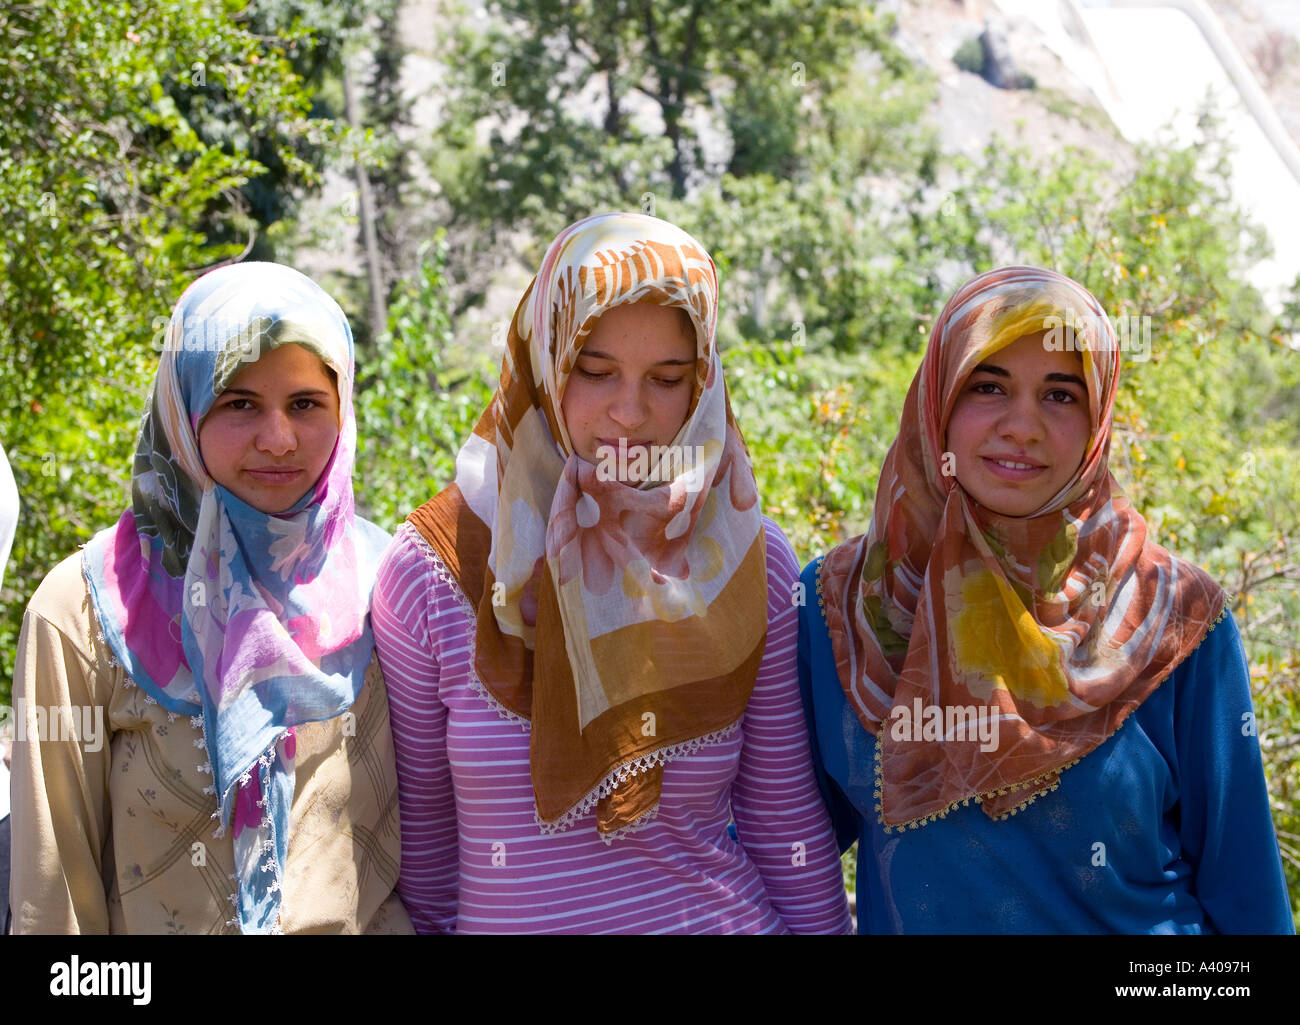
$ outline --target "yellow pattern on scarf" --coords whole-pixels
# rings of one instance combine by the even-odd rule
[[[1017,697],[1041,707],[1059,704],[1070,697],[1063,669],[1060,648],[1045,636],[1024,604],[1002,577],[982,568],[967,575],[961,581],[962,606],[952,622],[952,635],[958,669],[980,674]]]

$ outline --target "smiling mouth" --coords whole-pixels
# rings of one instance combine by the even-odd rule
[[[983,462],[990,473],[1002,479],[1010,481],[1022,481],[1032,479],[1046,471],[1047,467],[1041,464],[1026,462],[1021,460],[986,457],[982,457]]]

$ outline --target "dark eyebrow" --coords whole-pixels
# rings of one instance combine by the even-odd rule
[[[614,357],[598,350],[583,348],[578,354],[579,358],[584,355],[613,362],[619,362]],[[667,359],[669,360],[658,361],[654,366],[692,366],[696,364],[696,359]]]
[[[1045,380],[1051,382],[1069,383],[1077,385],[1086,391],[1087,387],[1086,382],[1076,375],[1060,373],[1050,373],[1045,376]],[[1011,376],[1007,369],[988,363],[981,363],[974,368],[971,373],[985,372],[995,376],[1006,378]]]
[[[261,393],[251,389],[231,387],[222,392],[222,396],[231,395],[254,397],[261,397]],[[317,389],[303,389],[292,393],[289,397],[294,399],[302,397],[327,396],[330,394],[327,390]]]

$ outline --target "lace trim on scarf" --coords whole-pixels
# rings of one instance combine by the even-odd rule
[[[600,800],[614,792],[618,786],[639,773],[643,773],[677,758],[692,755],[707,747],[721,742],[734,733],[741,723],[737,720],[720,730],[645,754],[611,771],[572,808],[555,821],[546,823],[534,810],[535,820],[544,835],[569,830],[593,809]],[[600,834],[603,841],[608,843],[636,832],[657,815],[657,806],[628,825],[607,834]]]
[[[593,810],[597,803],[630,778],[676,758],[693,754],[730,736],[741,725],[738,720],[721,730],[643,755],[609,773],[573,807],[554,822],[546,822],[538,815],[534,799],[534,819],[543,835],[567,831]],[[409,538],[430,564],[436,577],[448,585],[454,598],[470,620],[471,625],[468,652],[468,676],[471,689],[495,709],[500,718],[519,725],[525,733],[531,729],[530,721],[506,708],[483,685],[476,672],[476,614],[455,578],[427,539],[408,521],[398,529],[398,536]],[[631,823],[609,833],[599,833],[601,840],[607,845],[643,830],[657,818],[657,805]]]
[[[1058,788],[1061,774],[1078,763],[1083,758],[1076,759],[1053,771],[1054,780],[1046,776],[977,794],[953,802],[939,811],[891,826],[884,822],[881,802],[883,782],[881,738],[879,733],[875,737],[874,758],[874,783],[873,796],[876,800],[874,807],[877,820],[885,834],[900,833],[908,829],[916,829],[946,817],[948,813],[958,808],[970,805],[972,801],[980,805],[985,798],[1000,796],[1019,790],[1038,789],[1013,809],[996,817],[995,821],[1002,821],[1021,811],[1040,797]]]

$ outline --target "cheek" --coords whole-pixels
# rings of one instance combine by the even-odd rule
[[[235,456],[239,448],[237,434],[219,419],[214,421],[205,421],[200,427],[197,438],[200,456],[210,475],[215,478]]]
[[[666,422],[669,428],[668,433],[674,436],[684,424],[689,413],[693,396],[691,389],[680,385],[666,402]]]
[[[588,387],[580,379],[571,377],[567,383],[560,405],[560,413],[571,435],[582,432],[586,423],[592,419],[595,403]]]
[[[322,470],[334,452],[340,432],[337,426],[330,419],[325,419],[320,429],[313,437],[313,451],[318,473]]]
[[[1091,424],[1087,411],[1080,408],[1062,426],[1060,437],[1060,445],[1063,455],[1063,461],[1067,462],[1076,470],[1086,454],[1091,435]]]
[[[953,478],[968,491],[980,482],[976,472],[982,468],[977,454],[986,439],[990,427],[986,417],[973,404],[964,404],[959,400],[949,419],[945,436],[944,454],[939,469],[942,475]]]
[[[952,452],[960,463],[967,459],[971,450],[978,444],[980,427],[977,417],[969,406],[959,401],[954,407],[950,416],[944,436],[944,452]]]

